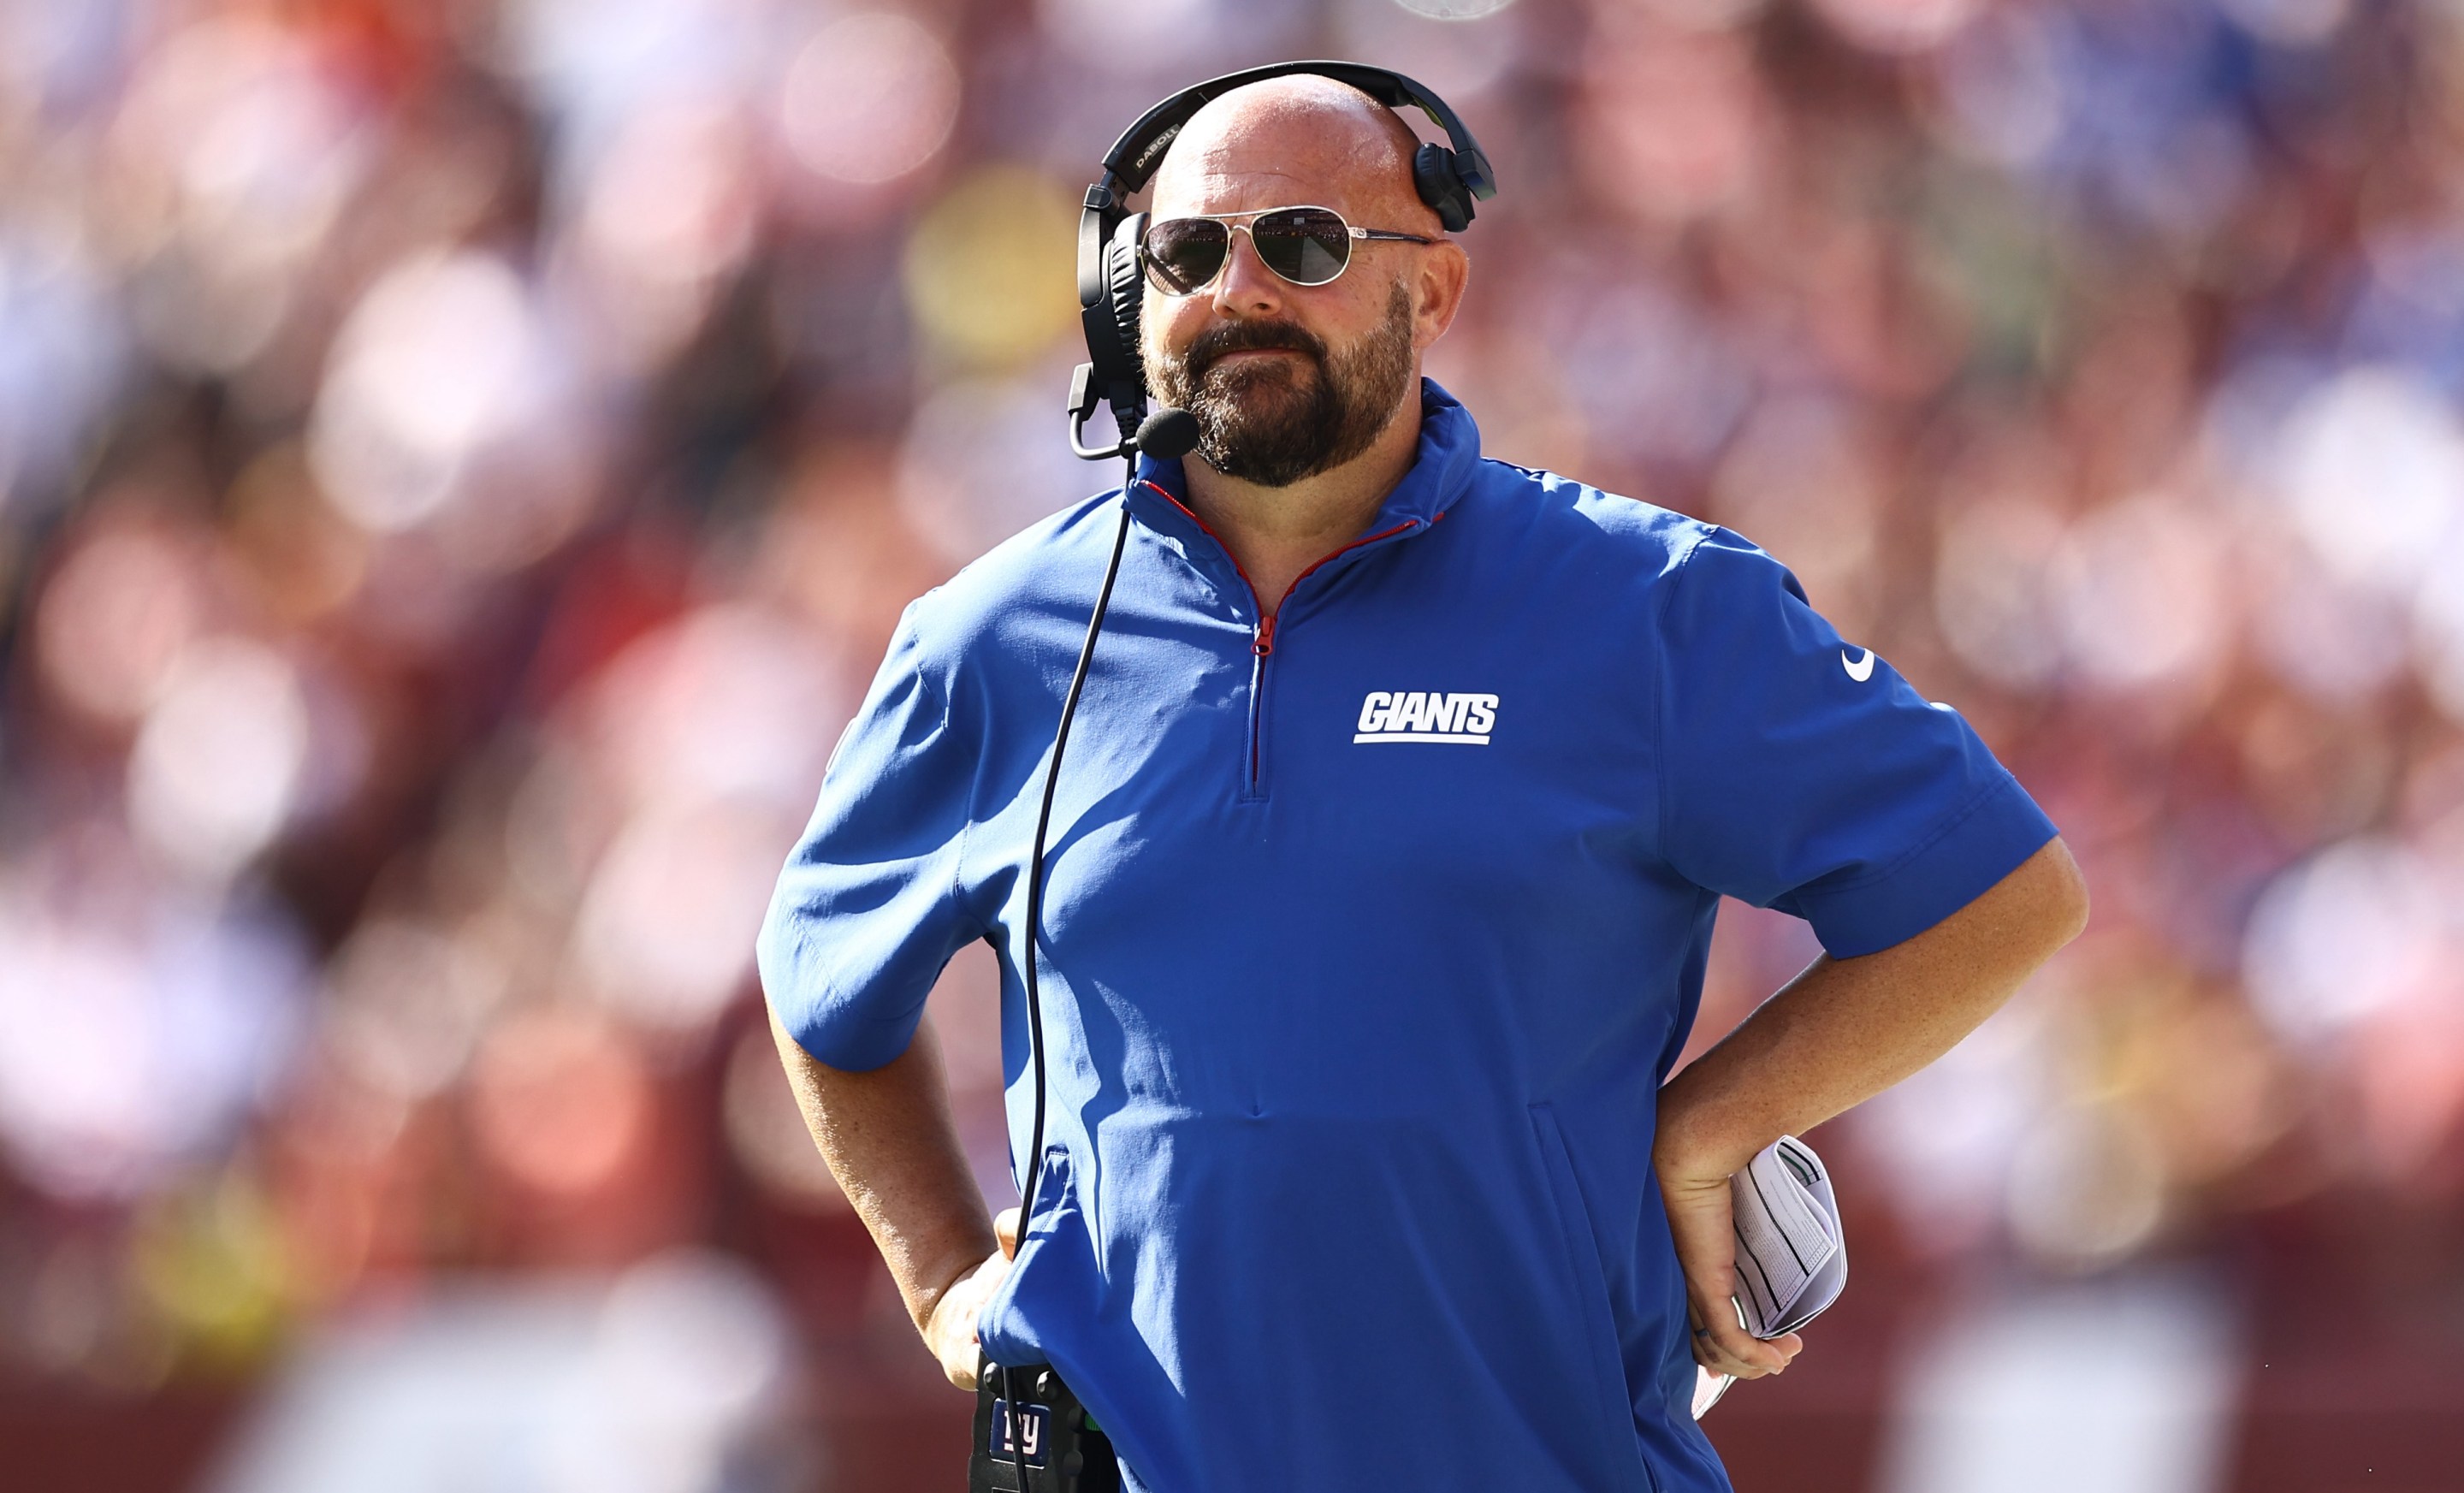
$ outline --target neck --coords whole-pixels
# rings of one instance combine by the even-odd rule
[[[1348,463],[1281,488],[1268,488],[1222,474],[1195,454],[1183,463],[1190,506],[1225,546],[1251,582],[1264,616],[1272,616],[1288,588],[1305,570],[1366,531],[1380,505],[1417,460],[1422,405],[1418,377],[1375,442]]]

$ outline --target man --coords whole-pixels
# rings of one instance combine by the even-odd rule
[[[1370,231],[1336,279],[1305,287],[1270,272],[1242,231],[1203,284],[1145,292],[1143,333],[1151,385],[1199,419],[1200,450],[1017,536],[911,608],[781,881],[760,949],[780,1045],[815,1132],[953,1382],[973,1384],[979,1343],[1001,1364],[1052,1363],[1113,1439],[1131,1487],[1158,1490],[1719,1489],[1727,1480],[1688,1412],[1697,1363],[1745,1378],[1781,1372],[1800,1344],[1747,1337],[1734,1310],[1727,1177],[1781,1132],[1803,1131],[1924,1065],[1983,1019],[2085,918],[2082,885],[2051,825],[1961,721],[1831,630],[1778,564],[1732,534],[1552,476],[1480,460],[1470,415],[1418,371],[1462,304],[1469,263],[1412,188],[1410,130],[1367,97],[1319,77],[1287,77],[1226,93],[1189,122],[1155,181],[1156,222],[1318,205]],[[959,1154],[920,1007],[949,955],[979,936],[1001,954],[1012,1074],[1023,1065],[1023,865],[1053,728],[1122,501],[1135,521],[1062,775],[1040,929],[1053,1116],[1025,1240],[1009,1261]],[[1720,892],[1808,916],[1829,952],[1702,1060],[1659,1087],[1688,1035]],[[1014,1135],[1030,1098],[1012,1083]]]

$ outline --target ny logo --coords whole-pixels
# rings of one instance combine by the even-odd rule
[[[996,1458],[1004,1460],[1023,1460],[1028,1466],[1044,1465],[1050,1412],[1047,1406],[1028,1403],[1018,1406],[1015,1413],[1007,1400],[995,1399],[993,1407],[989,1450]]]

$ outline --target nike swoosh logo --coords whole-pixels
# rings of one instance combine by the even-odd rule
[[[1841,653],[1842,668],[1851,679],[1860,683],[1869,680],[1874,670],[1876,656],[1870,648],[1859,650],[1863,654],[1861,658],[1852,660],[1844,648]]]

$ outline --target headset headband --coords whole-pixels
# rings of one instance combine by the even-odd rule
[[[1155,105],[1125,131],[1103,159],[1102,166],[1121,198],[1143,188],[1182,127],[1208,102],[1237,88],[1280,77],[1306,75],[1325,77],[1355,88],[1392,109],[1417,106],[1447,134],[1455,155],[1457,174],[1477,199],[1487,200],[1497,190],[1485,154],[1451,108],[1432,91],[1405,76],[1374,66],[1329,60],[1304,60],[1268,65],[1225,75],[1196,85]]]

